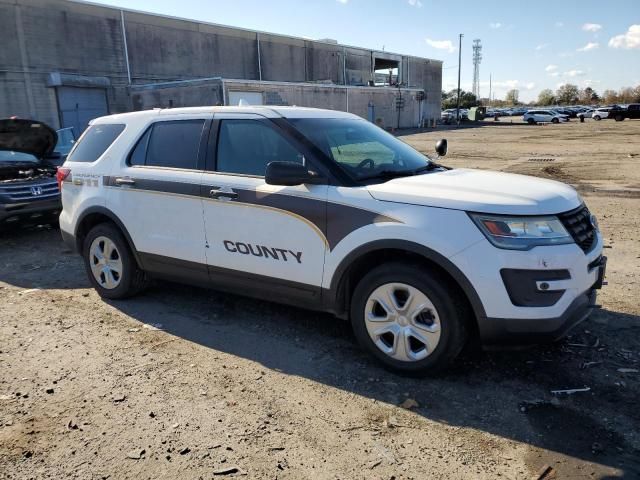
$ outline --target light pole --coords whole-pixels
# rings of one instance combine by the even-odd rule
[[[456,115],[457,121],[458,127],[460,123],[460,89],[461,67],[461,45],[462,39],[464,35],[463,34],[459,34],[459,53],[458,76],[457,99]]]

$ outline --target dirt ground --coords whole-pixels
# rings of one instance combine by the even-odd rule
[[[436,138],[449,139],[449,155],[441,162],[452,166],[494,169],[555,178],[575,185],[598,218],[606,239],[609,284],[600,295],[602,306],[563,343],[517,351],[493,351],[464,357],[439,378],[418,379],[399,377],[380,368],[356,345],[348,324],[327,315],[163,282],[129,301],[105,302],[89,287],[80,258],[66,250],[56,229],[24,229],[0,234],[0,479],[51,478],[106,479],[180,478],[355,479],[517,479],[640,478],[640,304],[640,121],[606,121],[544,126],[509,124],[508,120],[475,128],[430,131],[402,136],[420,150],[431,154]],[[590,388],[572,395],[552,395],[554,389]],[[398,405],[411,398],[420,405],[408,411]]]

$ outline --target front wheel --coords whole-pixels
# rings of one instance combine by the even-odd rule
[[[592,117],[594,118],[593,119],[597,121],[600,121],[601,119],[601,117],[597,115]]]
[[[529,118],[527,121],[528,124],[531,125],[535,124],[535,120],[533,118]]]
[[[83,256],[88,277],[93,286],[100,296],[109,299],[123,299],[134,295],[143,289],[147,283],[147,278],[143,271],[139,269],[137,264],[123,235],[114,225],[107,223],[102,223],[91,229],[84,240],[83,247]]]
[[[551,122],[555,124],[559,123],[559,119],[557,118],[552,118]]]
[[[351,304],[350,316],[355,335],[361,345],[386,367],[398,372],[423,375],[437,372],[451,363],[461,351],[466,341],[466,331],[465,324],[467,312],[466,305],[450,282],[437,274],[408,264],[394,262],[377,267],[364,276],[354,291]]]
[[[623,116],[618,114],[618,115],[615,116],[615,121],[620,122],[624,120],[624,117]]]

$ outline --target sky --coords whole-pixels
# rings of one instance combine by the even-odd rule
[[[534,100],[542,89],[549,88],[555,91],[562,83],[573,83],[582,88],[590,86],[600,93],[605,90],[640,85],[640,0],[459,0],[455,2],[448,0],[100,0],[93,2],[220,24],[314,39],[332,38],[343,44],[443,60],[443,90],[456,88],[458,59],[458,34],[463,33],[462,53],[461,88],[471,90],[473,74],[472,41],[477,38],[481,40],[483,57],[480,67],[480,92],[482,97],[489,96],[489,78],[491,74],[493,97],[502,99],[509,89],[518,88],[522,102]]]

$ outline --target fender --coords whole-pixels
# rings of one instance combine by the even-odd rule
[[[76,223],[76,228],[74,234],[77,252],[82,252],[82,245],[78,245],[78,229],[79,227],[87,216],[93,214],[100,214],[109,218],[120,230],[124,236],[133,255],[139,267],[143,269],[143,264],[133,241],[128,231],[121,220],[117,216],[115,213],[103,206],[93,206],[86,209],[79,217]]]
[[[351,265],[362,256],[373,251],[389,249],[402,250],[416,254],[436,264],[449,274],[458,284],[469,301],[475,316],[479,320],[486,317],[485,311],[479,296],[470,281],[456,265],[441,254],[423,245],[410,241],[394,239],[379,240],[364,244],[354,250],[344,257],[336,269],[332,278],[329,290],[325,290],[324,296],[328,305],[339,305],[339,291],[343,284],[345,274]]]

